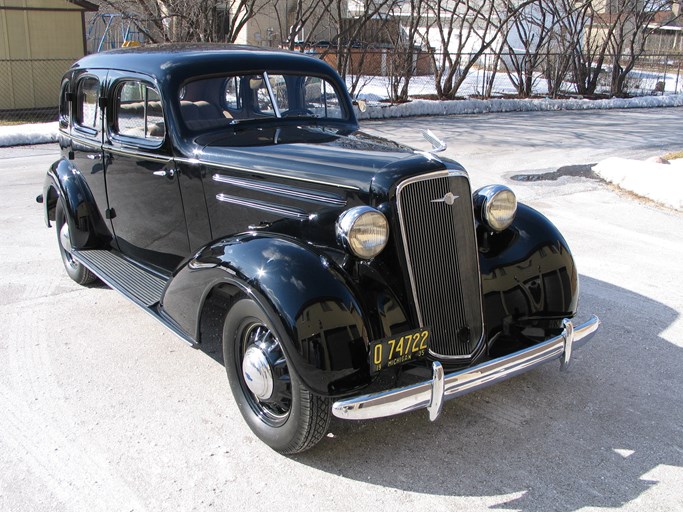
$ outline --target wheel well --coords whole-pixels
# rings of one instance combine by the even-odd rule
[[[222,283],[211,289],[204,302],[201,313],[199,339],[203,351],[208,354],[213,358],[223,363],[222,340],[223,326],[227,313],[232,306],[244,293],[236,286],[226,283]]]

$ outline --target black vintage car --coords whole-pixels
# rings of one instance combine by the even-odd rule
[[[98,278],[125,295],[194,347],[214,335],[222,339],[224,361],[233,395],[247,423],[258,437],[279,452],[292,453],[312,447],[325,435],[331,415],[348,419],[378,418],[426,407],[433,421],[440,413],[443,401],[479,389],[557,358],[566,367],[572,351],[590,339],[600,324],[596,316],[576,327],[570,320],[577,310],[578,276],[569,247],[557,229],[537,211],[517,202],[513,191],[497,184],[471,192],[467,173],[458,163],[359,132],[352,102],[339,76],[325,62],[302,54],[245,47],[172,45],[106,52],[85,57],[72,66],[62,81],[59,124],[62,155],[49,169],[42,196],[48,227],[54,222],[65,271],[78,283],[87,284]]]

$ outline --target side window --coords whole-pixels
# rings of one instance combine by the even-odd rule
[[[231,77],[226,80],[225,87],[225,106],[232,110],[241,110],[242,106],[242,102],[239,93],[239,77]]]
[[[289,109],[289,101],[288,94],[287,83],[284,76],[280,75],[268,75],[270,84],[277,103],[280,111],[285,111]]]
[[[251,89],[255,94],[256,101],[254,106],[257,112],[264,115],[275,116],[275,112],[273,107],[268,89],[262,76],[254,76],[249,78],[249,85]]]
[[[307,77],[305,81],[305,108],[311,111],[320,117],[325,117],[335,119],[339,119],[343,118],[343,113],[338,96],[333,86],[325,80],[317,77]]]
[[[99,89],[99,82],[97,78],[92,77],[88,77],[78,82],[77,93],[76,124],[83,127],[97,130],[99,127],[100,112],[98,103]]]
[[[164,118],[159,95],[156,90],[143,82],[130,80],[122,82],[117,89],[115,101],[115,108],[114,133],[119,135],[159,142],[164,139],[165,131]]]
[[[70,109],[69,86],[70,82],[67,80],[63,80],[60,94],[59,113],[59,128],[68,128],[70,124]]]

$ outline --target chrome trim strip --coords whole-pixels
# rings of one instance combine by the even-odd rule
[[[165,157],[154,154],[144,152],[130,149],[126,149],[116,148],[107,145],[103,145],[102,148],[105,151],[123,156],[127,156],[140,157],[145,159],[162,163],[167,163],[173,160],[171,156]]]
[[[302,200],[336,206],[345,206],[347,202],[344,198],[336,194],[314,191],[277,184],[260,182],[255,180],[235,178],[219,174],[214,174],[212,179],[217,182],[228,184],[251,190],[261,191]]]
[[[309,218],[309,214],[303,210],[279,205],[275,206],[267,203],[255,200],[249,200],[242,198],[221,193],[216,195],[216,199],[222,202],[224,202],[249,207],[268,212],[277,215],[281,215],[290,218],[300,220],[305,220]]]
[[[396,191],[396,198],[397,210],[404,252],[408,266],[408,271],[414,303],[418,317],[420,327],[425,327],[424,322],[417,295],[416,285],[413,268],[408,249],[406,229],[403,220],[403,213],[400,198],[401,191],[407,186],[413,183],[425,180],[446,177],[464,177],[470,179],[466,171],[447,170],[422,175],[407,179],[399,184]],[[477,343],[473,352],[467,355],[444,355],[435,353],[430,350],[430,354],[442,360],[460,360],[472,358],[480,349],[485,337],[485,331],[483,328],[482,335]],[[481,315],[481,325],[484,326],[484,312],[481,291],[479,296]],[[480,270],[478,273],[479,289],[482,290],[481,275]],[[473,214],[473,222],[476,234],[476,225]],[[479,262],[477,258],[477,266],[479,269]]]
[[[218,263],[207,263],[198,261],[196,257],[189,261],[188,266],[191,270],[200,270],[205,269],[214,268],[218,266]]]
[[[433,362],[434,376],[431,380],[405,387],[356,397],[335,402],[332,407],[333,414],[338,418],[354,420],[362,420],[385,417],[428,407],[432,421],[439,415],[434,411],[439,406],[439,400],[446,401],[489,386],[530,370],[542,364],[561,357],[563,363],[571,357],[572,351],[581,347],[593,337],[600,325],[598,317],[593,315],[588,321],[575,327],[570,320],[564,319],[565,328],[561,334],[532,347],[459,371],[446,375],[442,382],[438,372],[439,362]]]
[[[359,191],[359,187],[324,181],[311,179],[269,171],[265,171],[249,168],[231,165],[205,160],[200,160],[196,158],[190,158],[176,157],[174,161],[194,165],[203,165],[234,171],[250,173],[260,175],[310,183],[345,189]]]
[[[103,144],[99,141],[95,141],[77,135],[69,134],[65,132],[62,132],[68,137],[80,144],[91,147],[96,148],[101,150]]]

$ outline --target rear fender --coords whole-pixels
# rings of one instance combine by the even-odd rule
[[[368,384],[370,380],[367,358],[368,332],[362,307],[344,274],[330,259],[307,246],[287,237],[264,233],[250,233],[223,240],[206,247],[176,273],[166,289],[162,302],[162,309],[184,330],[199,339],[200,319],[204,303],[212,291],[225,284],[238,288],[260,304],[277,332],[282,333],[281,340],[288,359],[306,386],[313,392],[323,395],[341,394]]]
[[[97,226],[101,224],[100,229],[104,229],[103,222],[94,204],[94,200],[84,179],[78,170],[73,166],[69,160],[62,158],[53,164],[49,169],[45,180],[43,193],[46,225],[50,227],[50,222],[55,220],[55,209],[60,197],[63,201],[63,205],[66,210],[72,247],[77,249],[90,248],[96,245]]]

